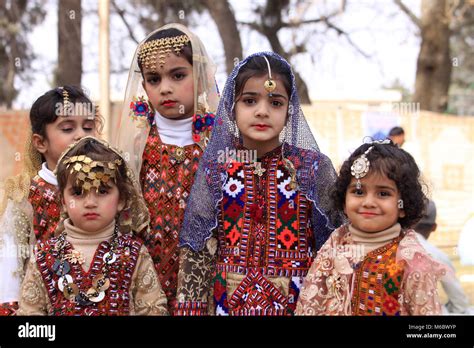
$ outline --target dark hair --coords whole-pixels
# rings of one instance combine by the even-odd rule
[[[58,105],[64,106],[64,101],[63,90],[66,90],[68,94],[68,99],[70,103],[83,103],[94,109],[94,118],[98,132],[100,133],[103,127],[103,119],[99,114],[97,109],[81,87],[72,86],[66,85],[66,86],[55,88],[45,93],[34,102],[30,110],[30,120],[33,134],[38,134],[47,138],[46,131],[46,125],[49,124],[54,123],[60,115],[58,112]]]
[[[121,159],[123,163],[119,165],[117,170],[115,183],[118,189],[121,201],[125,202],[125,207],[129,207],[134,189],[132,182],[128,179],[126,167],[123,159],[116,153],[105,146],[101,143],[93,139],[88,139],[81,142],[71,149],[64,158],[83,155],[86,155],[94,161],[100,161],[109,162]],[[61,197],[64,197],[63,193],[70,178],[74,183],[78,174],[77,172],[70,173],[62,159],[58,164],[57,169],[57,174],[58,186]]]
[[[348,187],[353,177],[351,173],[351,167],[355,159],[359,158],[371,145],[373,148],[366,156],[370,163],[370,172],[375,172],[384,175],[395,182],[403,201],[403,208],[405,213],[405,217],[399,218],[399,222],[403,228],[408,228],[412,227],[420,220],[423,215],[425,204],[427,200],[422,188],[423,183],[420,178],[420,171],[413,157],[408,153],[391,142],[390,144],[364,144],[357,148],[343,164],[341,168],[332,195],[334,208],[342,211],[344,209],[346,193]]]
[[[260,77],[268,74],[268,67],[265,59],[261,56],[255,56],[248,60],[248,62],[240,69],[238,74],[235,79],[235,99],[237,99],[240,95],[247,81],[252,77]],[[291,70],[280,61],[270,56],[266,56],[270,64],[272,72],[272,76],[278,75],[283,81],[284,86],[289,98],[291,97],[291,89],[292,85],[291,80]]]
[[[388,136],[396,136],[405,134],[404,129],[401,127],[396,126],[398,127],[393,127],[389,132]]]
[[[180,36],[186,34],[179,30],[174,28],[170,28],[168,29],[160,30],[146,39],[144,43],[163,38],[168,38]],[[181,53],[192,66],[193,64],[192,56],[193,55],[191,42],[190,41],[183,46],[180,51],[180,55]],[[143,68],[140,60],[138,60],[138,65],[141,73],[143,74]],[[177,55],[174,50],[172,50],[173,54]]]

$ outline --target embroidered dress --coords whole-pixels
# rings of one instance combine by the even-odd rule
[[[142,159],[143,163],[140,178],[142,192],[150,214],[150,230],[142,237],[151,255],[161,283],[169,302],[169,308],[173,308],[175,304],[179,263],[178,235],[183,221],[186,204],[202,152],[201,148],[196,143],[182,147],[162,143],[155,124],[153,122]]]
[[[41,240],[43,241],[53,236],[60,218],[60,213],[59,198],[56,186],[46,181],[37,174],[31,181],[30,191],[28,199],[33,208],[33,222],[34,232],[37,240]]]
[[[77,301],[68,300],[58,288],[59,276],[52,270],[59,253],[54,249],[59,238],[52,238],[44,242],[38,242],[35,251],[36,261],[31,260],[22,289],[22,294],[18,315],[57,315],[61,316],[84,315],[94,316],[101,315],[130,315],[135,314],[162,315],[167,313],[164,295],[154,272],[149,273],[149,267],[152,267],[152,262],[145,248],[137,238],[129,234],[120,236],[118,241],[117,258],[110,268],[109,276],[110,286],[105,292],[105,297],[99,302],[95,302],[88,305],[82,305]],[[103,241],[97,248],[88,271],[86,272],[79,263],[70,262],[71,268],[69,273],[80,290],[86,292],[92,285],[94,277],[100,274],[104,261],[104,256],[110,249],[110,241]],[[66,241],[66,252],[71,253],[74,249],[70,243]]]
[[[188,254],[192,253],[189,249],[183,258],[182,273],[188,278],[180,280],[180,288],[181,296],[186,299],[199,298],[192,290],[206,286],[196,281],[212,274],[213,279],[210,283],[212,298],[209,302],[213,307],[193,301],[180,301],[178,313],[182,315],[189,314],[202,315],[209,311],[213,314],[224,315],[290,315],[294,313],[301,285],[316,253],[316,246],[313,227],[324,224],[325,218],[320,215],[320,220],[313,224],[310,218],[313,206],[303,193],[290,187],[291,176],[282,159],[280,146],[259,159],[263,172],[260,176],[253,163],[231,162],[226,169],[227,178],[223,187],[223,198],[219,205],[219,222],[217,232],[217,257],[214,273],[209,266],[207,271]],[[193,267],[206,276],[201,277],[190,271]],[[319,159],[313,154],[312,159],[317,163]]]
[[[402,230],[399,236],[393,239],[384,245],[373,250],[364,255],[360,246],[355,244],[346,224],[334,232],[318,254],[304,282],[296,312],[299,315],[372,315],[388,316],[407,315],[432,315],[441,314],[441,307],[438,299],[437,288],[437,281],[445,272],[444,268],[430,257],[418,242],[414,230]]]

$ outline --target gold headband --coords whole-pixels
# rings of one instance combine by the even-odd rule
[[[191,41],[187,35],[181,35],[174,37],[167,37],[154,40],[144,43],[141,47],[138,54],[138,60],[141,65],[146,68],[152,70],[156,69],[156,61],[158,57],[158,63],[161,67],[165,64],[165,60],[168,54],[174,50],[176,55],[179,55],[184,45]]]
[[[110,162],[95,161],[84,155],[80,155],[67,158],[62,162],[66,165],[66,169],[69,170],[71,174],[75,172],[78,173],[76,183],[81,183],[82,190],[88,191],[92,188],[98,190],[102,183],[105,185],[112,179],[115,184],[116,180],[116,171],[118,166],[122,164],[122,160],[118,159]]]

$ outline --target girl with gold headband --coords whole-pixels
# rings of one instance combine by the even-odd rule
[[[132,172],[121,154],[106,143],[88,135],[69,147],[60,158],[56,170],[62,207],[62,215],[55,236],[45,241],[39,241],[31,258],[22,287],[18,315],[167,315],[166,298],[160,284],[149,253],[134,233],[148,228],[149,215]]]
[[[52,236],[58,223],[60,213],[57,189],[57,180],[53,172],[60,155],[70,144],[87,135],[98,135],[102,126],[102,120],[96,108],[83,89],[71,86],[64,86],[48,91],[34,102],[30,111],[31,132],[27,145],[21,174],[7,179],[0,186],[0,304],[0,315],[10,315],[16,311],[21,279],[24,275],[25,263],[36,240],[45,240]],[[7,160],[15,160],[13,156]]]
[[[328,191],[336,177],[331,161],[320,151],[301,110],[291,66],[280,56],[271,52],[262,52],[251,55],[236,66],[227,80],[217,113],[215,130],[201,161],[189,201],[180,237],[181,250],[178,283],[178,315],[290,315],[294,313],[301,285],[318,250],[327,239],[334,226],[338,226],[340,215],[331,211]]]
[[[150,213],[151,228],[148,233],[141,235],[152,257],[162,285],[168,299],[169,311],[173,313],[176,295],[178,265],[178,238],[182,223],[187,200],[202,153],[208,142],[214,123],[214,114],[218,99],[218,92],[214,77],[215,68],[200,39],[185,27],[178,24],[169,24],[149,34],[138,46],[132,62],[126,91],[124,109],[118,125],[119,130],[115,145],[127,154],[131,167],[139,178],[141,189]]]

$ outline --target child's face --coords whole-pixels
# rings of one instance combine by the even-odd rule
[[[247,80],[235,105],[235,111],[237,126],[242,136],[244,146],[250,149],[257,150],[259,156],[273,149],[279,145],[279,136],[285,125],[286,121],[289,102],[289,98],[282,80],[277,77],[273,77],[277,85],[270,98],[268,91],[265,90],[264,83],[269,78],[265,75],[260,77],[252,77]]]
[[[63,192],[63,204],[65,204],[66,210],[73,225],[85,231],[93,233],[101,230],[110,224],[114,220],[117,213],[123,209],[124,205],[120,200],[117,186],[109,180],[108,188],[99,187],[97,191],[93,189],[86,191],[77,190],[73,185],[72,180],[69,180],[67,185]]]
[[[344,211],[353,226],[361,231],[375,233],[386,229],[394,225],[400,217],[404,217],[404,211],[398,207],[398,201],[400,198],[400,194],[394,181],[387,178],[387,176],[369,172],[368,175],[360,180],[362,185],[361,190],[356,188],[356,179],[352,178],[349,186],[346,191],[346,195]]]
[[[151,103],[156,110],[164,117],[172,119],[184,119],[190,117],[194,114],[194,91],[193,68],[183,55],[177,56],[171,52],[166,58],[165,63],[162,67],[157,63],[155,69],[151,70],[144,68],[143,74],[144,76],[143,86]]]
[[[48,167],[52,172],[55,168],[58,160],[63,151],[72,143],[88,135],[96,136],[96,125],[94,120],[87,116],[78,116],[73,115],[65,117],[63,116],[57,118],[55,122],[46,125],[45,131],[46,133],[46,138],[38,134],[33,134],[33,143],[37,150],[42,153],[46,160]]]

